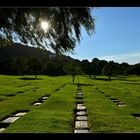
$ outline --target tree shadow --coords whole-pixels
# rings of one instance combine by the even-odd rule
[[[72,85],[83,86],[94,86],[94,84],[90,84],[78,83],[72,83]]]
[[[19,78],[17,79],[24,80],[44,80],[41,78],[33,78],[25,77],[21,77],[23,78]]]
[[[122,78],[117,78],[117,76],[114,80],[124,81],[135,82],[139,81],[139,79],[132,79],[134,80],[130,79]]]
[[[95,77],[97,78],[90,78],[90,79],[94,80],[98,80],[107,81],[111,81],[115,79],[110,79],[110,80],[107,78],[101,78]]]
[[[108,78],[101,78],[95,77],[97,78],[91,78],[89,79],[95,80],[108,81],[114,81],[115,80],[122,81],[135,82],[139,81],[139,79],[132,79],[134,80],[130,79],[132,80],[126,78],[129,78],[127,77],[113,77],[109,80]]]
[[[121,83],[124,84],[131,84],[136,85],[140,85],[140,83],[130,82],[126,83]]]
[[[10,97],[15,96],[17,96],[15,94],[8,94],[4,96]]]

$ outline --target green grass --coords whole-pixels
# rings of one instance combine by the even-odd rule
[[[15,122],[12,128],[12,124],[7,130],[7,132],[17,132],[18,129],[18,132],[43,132],[51,133],[53,132],[57,133],[58,132],[63,132],[63,133],[67,132],[72,132],[72,125],[73,115],[74,103],[74,99],[72,95],[74,95],[75,91],[75,89],[71,86],[67,85],[69,86],[64,87],[64,89],[52,94],[42,105],[35,107],[33,107],[32,111],[31,111],[26,115],[25,115],[23,119]]]
[[[21,76],[10,76],[0,75],[0,120],[9,115],[17,110],[29,110],[29,112],[6,128],[7,129],[1,133],[73,133],[74,125],[74,110],[76,107],[76,101],[80,101],[80,99],[75,99],[77,90],[77,86],[78,78],[76,78],[76,83],[74,84],[71,83],[72,79],[71,76],[58,76],[54,77],[44,76],[38,76],[39,80],[32,80],[31,78],[34,76],[27,76],[29,79],[23,80]],[[135,118],[130,114],[136,113],[140,114],[140,77],[132,76],[124,76],[112,77],[111,81],[105,80],[108,78],[104,76],[97,76],[97,79],[90,78],[87,76],[80,76],[79,78],[82,89],[84,95],[83,100],[87,108],[90,130],[91,133],[130,133],[140,132],[140,121]],[[36,101],[42,96],[50,93],[50,97],[42,104],[36,107],[30,104]],[[116,98],[127,105],[123,107],[119,107],[114,103],[109,98]],[[67,84],[62,88],[63,84]],[[105,95],[111,96],[107,98]],[[58,92],[55,90],[59,88]],[[105,94],[101,94],[102,91]],[[14,96],[8,96],[10,95],[16,95]],[[17,93],[22,92],[24,93]]]
[[[91,132],[96,132],[103,133],[103,132],[107,133],[111,133],[111,132],[115,133],[119,133],[123,132],[127,133],[132,132],[132,133],[136,132],[140,132],[140,121],[137,120],[130,114],[135,113],[139,113],[140,115],[140,102],[139,95],[140,81],[140,77],[132,77],[124,78],[113,77],[113,81],[109,81],[94,79],[85,78],[85,83],[95,84],[93,85],[95,86],[83,86],[83,91],[85,98],[85,102],[87,106],[88,111],[89,121],[91,129]],[[126,105],[125,107],[119,107],[108,98],[116,98],[121,101],[122,101],[127,104]],[[109,95],[111,97],[105,97],[105,95]],[[128,86],[128,82],[129,84],[131,80],[132,83]],[[100,94],[100,92],[104,92],[104,94]],[[133,82],[135,82],[138,84],[133,84]],[[124,94],[126,93],[131,93],[129,94]]]
[[[72,95],[74,95],[76,91],[76,87],[74,86],[69,86],[70,78],[68,77],[55,77],[41,76],[39,77],[43,79],[41,80],[20,80],[18,76],[0,76],[1,82],[2,83],[0,89],[1,87],[0,97],[3,101],[0,101],[0,115],[1,121],[5,116],[9,115],[17,110],[30,110],[29,113],[24,116],[9,126],[4,132],[37,132],[70,132],[72,127],[71,126],[71,122],[73,115],[73,111],[74,99]],[[40,97],[47,94],[51,95],[42,105],[38,106],[32,106],[31,103],[35,101]],[[15,94],[15,96],[7,97],[6,95],[9,94]],[[65,87],[61,88],[62,84],[67,84]],[[25,93],[16,93],[19,91],[23,91]],[[54,91],[58,88],[60,88],[60,90],[56,91]],[[34,92],[33,89],[37,89]]]

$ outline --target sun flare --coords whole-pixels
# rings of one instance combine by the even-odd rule
[[[42,29],[45,31],[47,31],[49,28],[49,23],[46,21],[42,21],[41,24]]]

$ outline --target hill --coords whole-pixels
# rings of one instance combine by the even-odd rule
[[[30,57],[34,57],[40,60],[45,59],[43,58],[54,57],[55,55],[55,54],[51,52],[46,50],[46,51],[42,49],[28,46],[23,45],[19,43],[15,43],[11,46],[4,47],[0,47],[0,58],[1,62],[3,60],[9,59],[14,57],[16,58],[21,57],[25,57],[29,58]]]

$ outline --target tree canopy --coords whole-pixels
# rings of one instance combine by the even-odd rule
[[[82,69],[79,62],[79,65],[78,63],[75,59],[75,61],[71,61],[67,64],[64,66],[64,70],[66,74],[70,74],[72,76],[73,80],[72,79],[73,83],[75,80],[74,80],[76,75],[80,75],[82,73]]]
[[[91,35],[95,30],[94,23],[95,21],[91,14],[91,12],[92,8],[69,8],[50,7],[46,8],[0,8],[0,46],[3,46],[8,44],[12,44],[14,41],[19,40],[24,44],[28,44],[35,45],[44,49],[49,48],[53,49],[56,53],[63,53],[67,51],[73,51],[77,42],[80,42],[81,34],[81,27],[84,27],[88,34]],[[40,25],[41,21],[45,21],[46,20],[50,24],[50,28],[45,32],[41,27]]]

